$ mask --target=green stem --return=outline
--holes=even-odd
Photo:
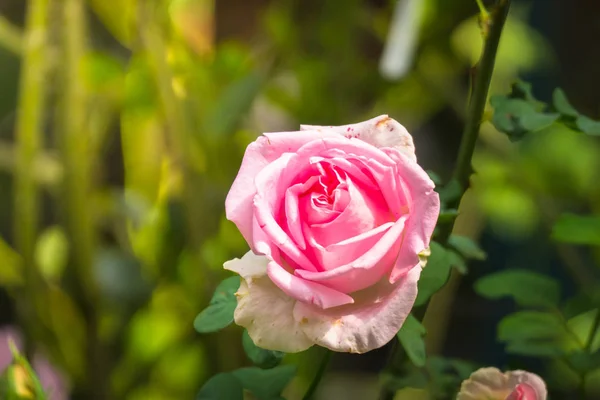
[[[93,198],[93,177],[92,168],[95,156],[92,152],[90,131],[86,125],[89,108],[88,97],[85,89],[82,64],[86,51],[86,24],[83,0],[64,0],[57,3],[61,12],[60,24],[63,53],[62,67],[59,72],[61,93],[57,117],[56,132],[60,146],[64,169],[62,197],[64,219],[70,242],[71,254],[70,264],[72,293],[80,307],[85,320],[86,344],[86,354],[85,387],[77,388],[91,398],[109,398],[109,379],[106,365],[107,353],[99,334],[100,313],[98,309],[99,291],[94,278],[93,266],[96,243],[94,215]]]
[[[34,257],[39,215],[39,195],[35,179],[35,163],[41,148],[44,120],[44,103],[46,94],[47,68],[48,0],[30,0],[27,7],[26,28],[24,42],[16,126],[17,156],[17,172],[15,178],[15,216],[14,225],[16,246],[23,260],[25,288],[19,301],[20,317],[32,320],[37,319],[36,315],[41,308],[35,304],[40,294],[39,287],[41,283]],[[29,320],[24,320],[25,333],[29,343],[31,333]]]
[[[489,88],[493,73],[495,61],[501,35],[508,13],[510,5],[510,0],[500,0],[497,6],[492,12],[489,22],[490,24],[488,33],[485,41],[481,58],[476,68],[473,93],[469,106],[466,122],[462,138],[458,156],[458,161],[453,174],[453,179],[458,182],[462,190],[462,194],[456,201],[457,204],[469,185],[469,179],[472,172],[471,160],[475,147],[487,99]]]
[[[451,179],[459,185],[460,195],[447,207],[457,208],[463,195],[469,186],[469,181],[472,171],[471,163],[484,112],[500,39],[510,6],[510,0],[499,0],[489,17],[487,30],[484,39],[483,51],[479,62],[476,67],[473,91],[469,104],[465,126],[462,137],[457,162]],[[387,368],[392,374],[397,373],[397,368],[403,364],[404,355],[401,346],[394,346]],[[446,243],[454,226],[455,220],[440,228],[440,241]],[[384,385],[380,393],[380,400],[392,400],[396,394],[394,390]],[[432,331],[433,327],[426,327],[428,331]]]
[[[312,399],[323,377],[329,363],[331,356],[332,352],[326,349],[316,374],[307,391],[302,400],[308,400]]]

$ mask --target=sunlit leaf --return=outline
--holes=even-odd
[[[565,336],[566,329],[561,317],[548,312],[530,311],[521,311],[509,315],[503,318],[498,326],[498,340],[505,342],[520,342],[528,340],[541,340],[558,339]]]
[[[2,265],[0,268],[0,286],[8,287],[17,286],[23,283],[22,267],[20,255],[3,240],[0,237],[0,258]]]
[[[411,314],[409,314],[397,335],[398,339],[404,348],[408,356],[415,366],[421,367],[425,365],[426,361],[426,354],[425,343],[423,338],[426,333],[425,327]]]
[[[577,117],[579,114],[575,108],[571,105],[566,96],[563,90],[559,88],[556,88],[553,93],[553,105],[556,110],[560,113],[565,116],[572,117]]]
[[[478,280],[474,286],[475,291],[480,295],[487,298],[494,299],[505,297],[511,297],[519,306],[544,307],[556,307],[560,299],[560,283],[549,277],[531,271],[523,270],[513,269],[498,272],[488,275]]]
[[[55,281],[59,280],[68,261],[68,257],[69,243],[64,231],[58,225],[47,229],[41,234],[36,245],[35,254],[35,258],[38,266],[42,274],[46,279]]]
[[[577,128],[583,132],[589,135],[596,136],[600,136],[600,122],[591,119],[591,118],[582,115],[577,118],[576,123]]]
[[[194,322],[195,329],[200,333],[204,333],[215,332],[226,327],[233,322],[233,317],[234,311],[237,305],[237,300],[234,294],[240,286],[240,278],[237,276],[233,276],[222,281],[217,287],[210,302],[209,306],[200,313],[196,318]]]
[[[552,232],[552,236],[555,240],[568,243],[600,246],[600,216],[580,216],[572,214],[562,214],[554,226]]]

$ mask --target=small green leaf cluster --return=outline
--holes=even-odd
[[[242,335],[242,346],[247,356],[255,366],[217,374],[209,379],[200,390],[197,396],[197,400],[243,400],[245,392],[250,392],[257,400],[273,400],[282,399],[281,392],[293,377],[296,371],[296,367],[292,365],[279,366],[286,353],[261,348],[255,345],[245,329]],[[200,312],[194,322],[195,329],[200,333],[210,333],[219,331],[229,326],[234,321],[234,313],[237,303],[235,293],[241,284],[238,275],[224,279],[217,287],[207,308]]]
[[[561,123],[573,130],[594,136],[600,136],[600,122],[594,120],[579,113],[569,102],[563,90],[557,87],[553,94],[553,101],[551,105],[547,105],[539,101],[533,96],[530,83],[519,81],[513,84],[511,92],[506,95],[496,95],[491,97],[490,102],[494,110],[492,122],[499,131],[507,134],[511,141],[521,140],[528,133],[542,130],[556,122]]]
[[[600,294],[590,295],[583,293],[561,303],[561,287],[558,281],[545,275],[527,270],[510,269],[488,275],[477,281],[474,288],[479,295],[488,299],[511,298],[521,309],[504,317],[497,326],[497,339],[506,345],[506,352],[526,356],[560,360],[565,363],[578,374],[584,374],[600,367],[600,336],[591,320],[597,319],[600,308]]]

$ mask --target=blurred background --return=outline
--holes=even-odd
[[[300,123],[331,125],[359,122],[385,113],[404,124],[414,137],[420,164],[446,182],[451,174],[464,121],[471,69],[481,50],[476,0],[270,0],[29,0],[0,0],[0,371],[10,362],[6,338],[12,337],[28,355],[54,399],[192,399],[209,376],[249,364],[241,347],[241,329],[233,325],[218,334],[200,335],[193,330],[193,318],[207,305],[215,286],[226,276],[222,263],[247,251],[246,243],[224,215],[224,198],[238,170],[245,146],[264,131],[296,130]],[[477,174],[456,230],[481,241],[488,260],[474,263],[465,277],[451,279],[454,297],[432,312],[438,327],[427,336],[430,354],[453,360],[465,371],[483,365],[534,370],[546,378],[555,399],[576,399],[577,377],[559,361],[510,355],[496,339],[496,323],[516,307],[509,301],[490,301],[478,296],[471,287],[480,276],[509,267],[532,269],[559,279],[565,299],[599,279],[598,251],[551,242],[548,233],[561,212],[600,213],[600,145],[596,139],[553,126],[514,144],[485,122],[474,161]],[[593,0],[515,0],[501,43],[491,92],[505,94],[516,77],[532,82],[537,98],[548,101],[555,86],[562,87],[575,107],[590,117],[600,117],[600,50],[600,3]],[[387,347],[361,356],[336,354],[320,393],[321,398],[375,399],[379,373],[386,361]],[[314,375],[315,349],[302,354],[286,356],[286,362],[299,363],[299,371],[286,396],[297,399]],[[423,391],[406,394],[405,399],[421,398]]]

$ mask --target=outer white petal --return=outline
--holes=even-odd
[[[305,304],[298,302],[295,309],[295,319],[301,322],[302,328],[306,334],[315,344],[340,352],[364,353],[382,346],[392,340],[401,327],[413,306],[417,293],[417,284],[421,270],[421,265],[417,265],[412,269],[394,285],[386,284],[392,286],[387,295],[377,301],[368,300],[361,307],[360,301],[356,304],[338,307],[330,310],[318,310]]]
[[[456,400],[479,400],[483,399],[498,400],[504,400],[511,393],[512,389],[509,385],[507,376],[496,368],[490,367],[488,368],[482,368],[476,371],[466,380],[462,382],[460,391],[457,396]]]
[[[264,349],[281,351],[290,353],[299,352],[307,349],[313,345],[294,319],[293,312],[296,300],[288,296],[272,282],[266,274],[267,257],[258,256],[249,252],[241,259],[234,259],[225,264],[226,268],[239,273],[242,277],[240,287],[236,293],[238,302],[234,315],[235,323],[246,328],[250,336],[256,345]]]
[[[397,149],[412,160],[416,162],[415,150],[412,137],[402,125],[385,114],[363,122],[340,126],[323,126],[301,125],[301,130],[330,130],[349,138],[357,138],[374,146],[379,148],[388,147]]]
[[[241,259],[237,258],[228,261],[223,264],[224,269],[229,270],[238,274],[243,278],[247,280],[252,278],[264,276],[267,272],[267,265],[269,260],[264,256],[255,254],[251,251],[248,251]]]

